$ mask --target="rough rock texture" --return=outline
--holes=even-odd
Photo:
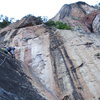
[[[32,16],[27,16],[25,17],[20,20],[19,20],[16,22],[12,24],[11,24],[5,28],[1,29],[0,32],[0,33],[5,31],[9,31],[9,30],[21,28],[31,26],[38,25],[42,23],[40,19],[38,17]]]
[[[33,86],[35,86],[40,93],[44,95],[47,100],[57,100],[57,97],[55,89],[56,89],[55,82],[53,76],[51,61],[50,57],[49,46],[50,46],[49,35],[50,34],[46,28],[42,25],[39,26],[34,26],[16,29],[12,29],[12,30],[7,32],[4,36],[5,37],[1,37],[2,41],[1,40],[1,44],[3,40],[4,42],[4,46],[6,43],[7,47],[8,45],[16,47],[16,58],[22,61],[24,65],[23,69],[26,74],[32,79],[31,82]]]
[[[97,10],[95,8],[89,5],[84,2],[76,2],[78,3],[68,4],[70,5],[66,4],[64,5],[58,13],[53,19],[56,20],[61,20],[62,18],[62,20],[66,18],[67,17],[72,17],[70,18],[75,19],[79,20],[79,19],[84,17],[85,15],[90,13],[95,10]]]
[[[92,32],[99,32],[100,27],[99,26],[100,22],[99,19],[100,21],[99,13],[100,15],[100,10],[96,10],[98,11],[95,11],[89,14],[82,18],[82,20],[81,20],[84,25],[85,23],[85,27],[86,25],[88,29]],[[97,17],[96,18],[96,16],[97,16]]]
[[[71,27],[72,25],[73,30],[82,32],[99,32],[98,29],[95,31],[95,30],[92,25],[94,21],[94,23],[99,23],[100,23],[99,21],[97,22],[97,20],[94,20],[96,16],[96,15],[100,14],[100,10],[95,9],[94,7],[89,5],[84,2],[76,2],[78,3],[68,4],[70,5],[66,4],[61,8],[61,9],[56,15],[56,16],[52,18],[52,20],[57,21],[61,21],[70,25]],[[97,27],[99,26],[95,24],[95,27]]]
[[[99,91],[100,85],[99,86],[100,79],[98,75],[100,74],[99,68],[100,62],[100,61],[99,57],[97,55],[100,51],[100,35],[98,34],[81,34],[76,32],[66,31],[58,31],[57,33],[61,35],[62,41],[63,39],[64,44],[57,49],[61,49],[58,51],[62,53],[58,53],[64,56],[62,57],[64,62],[62,63],[62,61],[60,58],[58,62],[61,64],[57,64],[62,66],[64,65],[66,67],[67,77],[65,73],[65,77],[61,77],[58,79],[62,80],[60,84],[63,84],[62,88],[65,90],[69,90],[74,97],[76,97],[76,99],[75,100],[98,100],[100,96],[100,89]],[[61,74],[61,68],[62,70],[63,75],[65,71],[66,70],[63,70],[59,65],[60,71]],[[66,79],[67,78],[69,78],[70,81],[69,82]],[[66,88],[66,85],[67,83],[68,85]],[[71,90],[70,88],[72,88],[72,92]],[[71,98],[70,96],[69,94],[69,98]],[[70,83],[70,86],[69,84],[68,83]],[[73,98],[71,99],[74,100]],[[58,54],[56,55],[58,56]],[[58,58],[60,57],[56,57]],[[59,73],[58,75],[60,75]]]
[[[32,85],[28,78],[30,78],[23,72],[22,67],[24,67],[20,65],[22,65],[21,62],[15,59],[11,59],[13,58],[11,57],[10,56],[5,54],[1,49],[0,51],[0,100],[45,100],[44,97],[40,96],[38,92],[34,86],[32,86]]]
[[[100,32],[100,14],[96,15],[96,16],[92,24],[93,28],[93,31],[96,32]]]
[[[36,25],[38,26],[33,26],[16,29],[11,29],[13,30],[8,31],[4,34],[5,33],[0,33],[1,34],[3,34],[0,39],[2,40],[5,45],[15,46],[16,48],[16,58],[20,60],[24,65],[23,70],[26,75],[31,78],[31,80],[29,79],[32,85],[33,86],[37,89],[40,94],[44,96],[47,100],[99,100],[100,96],[100,76],[99,78],[100,70],[99,66],[100,64],[100,34],[88,34],[71,31],[63,30],[55,30],[45,27],[47,26],[41,25]],[[3,89],[5,89],[4,86]],[[0,86],[2,89],[1,85]]]
[[[9,54],[9,56],[3,55],[5,54],[0,53],[0,100],[56,100],[99,100],[100,98],[100,76],[99,78],[100,70],[100,34],[98,33],[100,30],[100,14],[95,11],[96,13],[90,11],[96,10],[94,8],[82,2],[78,2],[78,3],[70,5],[66,5],[68,9],[65,9],[61,16],[61,20],[64,21],[68,20],[70,25],[72,22],[74,29],[75,27],[78,31],[82,32],[80,33],[76,31],[58,30],[46,26],[42,24],[41,25],[37,25],[40,21],[39,22],[32,17],[23,18],[23,19],[17,22],[12,24],[5,28],[0,30],[0,47],[9,46],[14,46],[16,49],[15,53],[16,59],[12,59]],[[96,32],[95,34],[91,33],[89,33],[90,29],[89,28],[91,24],[94,32]],[[75,18],[79,18],[77,17],[83,18],[82,20],[73,19],[74,14],[76,14]],[[86,16],[88,16],[90,20],[86,20]],[[63,16],[62,16],[65,12],[68,12]],[[87,13],[92,13],[90,14],[85,16],[85,14],[89,14]],[[87,22],[86,23],[82,22],[83,20]],[[72,12],[68,10],[73,9]],[[78,13],[77,15],[76,12]]]

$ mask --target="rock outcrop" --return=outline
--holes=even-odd
[[[94,27],[93,29],[94,26],[91,25],[94,23],[100,23],[99,22],[97,19],[96,22],[95,22],[94,18],[95,20],[96,15],[100,14],[100,10],[98,10],[92,6],[89,5],[84,2],[76,2],[78,3],[68,4],[70,5],[66,4],[61,8],[61,9],[56,15],[56,16],[52,18],[52,20],[57,21],[61,21],[70,25],[73,27],[73,30],[76,30],[81,32],[99,32],[98,28],[96,31],[95,31]],[[95,24],[95,28],[96,27],[97,27],[99,26]]]
[[[21,28],[31,26],[42,24],[42,20],[38,17],[33,16],[29,15],[24,17],[20,20],[19,20],[16,22],[12,24],[11,24],[5,28],[1,29],[0,32],[9,31],[9,30]]]
[[[81,31],[81,33],[76,31],[70,30],[60,30],[53,28],[51,28],[43,24],[39,25],[38,26],[33,19],[31,16],[32,20],[29,18],[16,22],[5,28],[0,30],[0,47],[8,46],[12,46],[16,48],[16,52],[15,53],[16,59],[11,59],[10,55],[6,57],[4,54],[0,53],[0,62],[4,61],[4,62],[0,64],[0,99],[3,100],[58,100],[99,100],[100,98],[100,76],[99,78],[100,70],[100,34],[98,33],[100,30],[100,25],[99,21],[100,15],[99,13],[94,15],[93,17],[92,15],[93,19],[86,23],[91,24],[92,24],[92,27],[95,33],[90,33],[88,27],[86,26],[87,24],[83,24],[82,21],[84,20],[76,21],[78,20],[73,20],[69,17],[70,21],[74,21],[73,22],[76,26],[80,25],[83,31],[85,27],[85,32]],[[92,10],[89,10],[90,13],[94,8],[84,3],[78,3],[73,5],[73,6],[80,5],[86,10],[87,10],[89,6]],[[72,16],[68,10],[66,10],[67,14],[66,16]],[[81,12],[83,13],[82,18],[86,19],[85,18],[84,12]],[[81,14],[79,14],[80,18]],[[31,24],[34,22],[35,24]]]
[[[16,60],[17,59],[12,59],[12,57],[10,57],[10,55],[5,54],[3,50],[0,49],[0,100],[46,100],[45,98],[39,95],[39,93],[34,86],[33,87],[30,81],[29,82],[30,78],[23,72],[22,67],[23,67],[20,61]]]
[[[99,32],[100,34],[100,14],[96,15],[95,20],[94,18],[92,25],[94,33],[95,32]]]
[[[58,13],[53,19],[56,20],[63,20],[67,18],[68,17],[73,18],[71,19],[79,20],[81,18],[85,17],[85,15],[90,14],[92,11],[97,10],[95,8],[89,5],[84,2],[76,2],[78,3],[69,4],[65,4]]]
[[[99,28],[100,21],[99,23],[100,17],[99,18],[100,11],[98,10],[93,12],[92,12],[81,19],[82,23],[92,32],[99,32],[99,31],[100,26]]]
[[[32,86],[36,88],[39,93],[45,97],[45,99],[50,100],[98,100],[100,97],[100,84],[99,86],[100,79],[98,75],[100,74],[99,69],[100,61],[99,57],[100,49],[100,35],[96,33],[97,34],[88,34],[71,31],[63,30],[54,30],[49,28],[44,25],[38,25],[34,26],[26,27],[22,28],[14,29],[7,31],[6,32],[3,37],[0,37],[2,40],[1,42],[8,46],[14,46],[16,49],[16,59],[19,59],[25,65],[22,67],[24,74],[31,78],[28,80],[31,82]],[[2,89],[5,89],[4,92],[9,88],[7,87],[1,87],[3,85],[0,85],[2,91],[4,91]],[[14,77],[18,76],[14,75],[9,79],[13,80]],[[10,95],[13,95],[11,96],[18,94],[16,93]],[[11,87],[9,83],[7,86]],[[26,84],[25,80],[24,83]],[[11,65],[14,66],[16,65]]]

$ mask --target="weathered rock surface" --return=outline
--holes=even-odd
[[[0,100],[100,100],[100,76],[99,78],[100,71],[100,33],[99,35],[100,27],[100,15],[96,10],[94,14],[94,8],[82,2],[78,2],[78,3],[70,5],[64,5],[69,9],[66,9],[62,12],[61,16],[58,14],[55,19],[66,22],[70,24],[77,30],[82,33],[76,31],[58,30],[48,27],[42,24],[37,26],[38,21],[35,20],[34,17],[23,18],[23,19],[17,22],[12,24],[5,28],[0,30],[0,47],[7,46],[14,46],[16,49],[15,55],[17,59],[13,59],[9,56],[6,56],[0,53],[0,90]],[[90,33],[91,30],[89,29],[91,25],[94,33]],[[75,14],[75,18],[79,18],[82,20],[74,19]],[[85,20],[88,16],[89,20]],[[63,15],[66,11],[66,13],[63,17]],[[74,9],[70,11],[70,9]]]
[[[96,16],[92,24],[93,28],[94,33],[95,32],[99,32],[100,34],[100,14],[96,15]]]
[[[24,67],[20,65],[22,65],[19,60],[13,59],[8,55],[6,55],[1,49],[0,51],[0,100],[47,100],[44,97],[40,96],[39,92],[38,92],[34,86],[33,87],[30,81],[29,82],[29,77],[23,72],[22,67]]]
[[[100,10],[96,10],[98,11],[95,11],[89,14],[82,18],[82,20],[81,20],[84,25],[92,32],[99,32],[100,26],[99,28],[100,21],[99,23],[100,18],[99,15],[100,14]],[[97,17],[96,18],[96,16],[97,16]]]
[[[40,25],[41,26],[34,26],[16,29],[13,29],[7,32],[4,36],[5,37],[1,37],[2,41],[1,40],[1,44],[3,40],[4,41],[7,41],[3,43],[7,45],[8,46],[12,46],[16,47],[16,58],[22,61],[24,65],[23,69],[26,74],[27,75],[33,80],[30,80],[32,84],[40,93],[44,95],[47,100],[57,100],[58,97],[57,97],[55,89],[56,89],[55,82],[53,76],[51,61],[50,57],[49,46],[50,46],[49,35],[48,28],[47,30],[44,26]]]
[[[100,14],[100,10],[95,9],[94,7],[89,5],[84,2],[76,2],[78,3],[68,4],[70,5],[66,4],[61,8],[61,9],[56,15],[56,16],[52,18],[52,20],[57,21],[61,21],[70,25],[71,27],[72,25],[73,30],[83,32],[99,32],[97,28],[97,30],[93,28],[92,24],[95,23],[97,23],[97,20],[94,20],[96,16],[96,15]],[[95,27],[97,27],[99,26],[95,24]],[[100,23],[99,20],[98,23]]]
[[[100,53],[100,34],[88,34],[71,31],[63,30],[54,30],[50,29],[43,25],[38,25],[36,26],[26,27],[17,29],[13,29],[9,31],[7,31],[3,38],[1,37],[2,41],[4,41],[5,45],[8,45],[16,47],[16,58],[23,62],[24,66],[23,69],[25,74],[31,78],[30,83],[37,89],[40,94],[44,96],[47,100],[98,100],[100,97],[100,76],[99,78],[100,70],[99,66],[100,64],[100,58],[98,54]],[[16,30],[16,35],[15,33]]]
[[[66,71],[67,73],[69,69],[69,73],[67,74],[69,77],[69,81],[70,79],[69,83],[64,76],[62,79],[60,76],[60,80],[64,80],[59,84],[65,84],[62,88],[65,90],[68,90],[69,87],[69,90],[74,97],[76,97],[76,100],[98,100],[100,96],[100,90],[97,88],[100,88],[99,81],[100,83],[100,79],[98,75],[99,74],[100,74],[99,68],[100,60],[97,56],[94,56],[100,52],[100,35],[98,34],[81,34],[77,32],[65,31],[58,31],[58,34],[60,34],[62,39],[64,42],[63,46],[61,46],[59,47],[60,51],[63,56],[64,62],[66,63],[60,63],[62,60],[61,61],[59,60],[58,62],[61,64],[58,64],[59,67],[64,64],[66,68],[67,71]],[[70,85],[70,87],[69,85],[66,87],[66,83],[67,84],[70,83]],[[63,75],[64,74],[65,70],[63,71]],[[69,98],[71,98],[70,95]],[[73,97],[72,100],[74,100]],[[65,87],[66,89],[63,88]],[[76,96],[74,96],[75,95],[76,93]],[[58,56],[57,58],[59,58]],[[59,73],[58,75],[60,75]],[[72,87],[72,91],[71,90]],[[61,68],[62,70],[62,67]],[[61,73],[61,70],[60,71]],[[65,75],[66,77],[66,74]]]

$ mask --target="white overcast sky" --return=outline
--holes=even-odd
[[[48,16],[48,18],[52,18],[60,9],[64,4],[68,4],[73,3],[78,1],[82,1],[80,0],[0,0],[0,15],[2,14],[8,16],[8,17],[12,17],[16,19],[19,19],[28,14],[32,14],[36,16]],[[100,0],[85,0],[83,1],[91,5],[94,5],[100,2]]]

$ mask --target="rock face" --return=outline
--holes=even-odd
[[[86,18],[85,14],[88,8],[89,8],[93,9],[88,11],[90,12],[95,8],[91,8],[88,4],[78,2],[77,4],[72,5],[70,5],[75,7],[76,6],[80,5],[84,8],[83,15],[80,14],[81,10],[76,17],[81,17],[83,18],[79,21],[75,20],[72,20],[71,16],[74,16],[74,12],[71,14],[68,9],[64,11],[68,13],[65,15],[71,17],[67,18],[78,27],[79,24],[84,31],[85,28],[85,32],[84,32],[79,33],[79,32],[71,30],[70,31],[66,30],[60,30],[48,27],[45,24],[37,25],[36,19],[35,21],[33,17],[26,18],[14,23],[9,26],[5,28],[0,30],[0,47],[8,46],[12,46],[16,48],[15,54],[16,58],[17,59],[12,59],[9,54],[9,56],[7,56],[1,52],[0,59],[0,99],[3,100],[99,100],[100,98],[100,76],[99,78],[100,70],[100,34],[98,33],[100,30],[100,26],[99,22],[100,14],[98,13],[92,15],[94,15],[89,22],[85,23],[81,22]],[[92,24],[93,31],[97,33],[89,33],[89,31],[88,24]],[[67,16],[65,19],[64,19],[63,18],[61,19],[66,21]],[[71,7],[67,5],[69,9]],[[88,33],[86,33],[87,30]]]
[[[68,24],[72,26],[74,30],[77,30],[81,32],[82,30],[82,32],[99,32],[98,28],[96,31],[95,30],[92,25],[93,23],[98,23],[97,22],[97,19],[96,22],[95,22],[94,18],[95,20],[96,15],[100,14],[100,10],[95,9],[94,7],[89,5],[84,2],[76,2],[78,3],[68,4],[70,5],[66,4],[61,8],[61,9],[52,20],[57,21],[61,21]],[[98,27],[98,25],[95,24],[95,27],[97,27]]]
[[[64,5],[58,13],[53,19],[56,20],[63,20],[67,18],[65,17],[71,17],[73,19],[77,19],[78,21],[81,17],[82,18],[87,14],[91,13],[92,11],[97,10],[95,8],[89,5],[84,2],[76,2],[78,3],[68,4],[70,5],[66,4]]]
[[[1,49],[0,52],[0,100],[47,100],[44,97],[40,96],[38,92],[35,88],[35,86],[34,88],[29,80],[29,77],[23,72],[22,68],[21,64],[22,65],[18,60],[14,59],[8,55],[6,55]]]
[[[96,16],[92,24],[94,32],[100,32],[100,14],[96,15]]]
[[[21,28],[31,26],[38,25],[42,23],[42,22],[39,17],[37,17],[29,15],[29,16],[24,17],[20,20],[19,20],[16,22],[10,25],[5,28],[0,30],[0,32],[9,31],[9,30]]]
[[[99,32],[99,27],[100,21],[99,23],[100,17],[99,18],[100,11],[98,10],[96,11],[95,11],[89,14],[82,18],[82,20],[81,20],[84,25],[87,26],[88,29],[92,32]],[[97,17],[96,18],[96,16],[97,16]]]
[[[41,100],[45,97],[46,100],[99,100],[100,98],[100,77],[98,76],[100,73],[100,67],[99,69],[100,61],[100,34],[94,33],[96,34],[91,34],[81,33],[73,31],[61,30],[54,30],[44,25],[38,25],[34,26],[30,26],[21,28],[14,28],[6,32],[6,28],[2,30],[1,31],[0,36],[1,34],[0,40],[2,41],[0,41],[2,45],[10,46],[14,46],[16,49],[16,59],[17,59],[21,62],[22,62],[23,67],[22,68],[24,74],[30,78],[26,79],[23,75],[23,77],[18,74],[19,73],[23,73],[16,70],[17,66],[18,67],[13,61],[8,58],[7,59],[7,63],[4,63],[0,70],[0,76],[2,76],[8,75],[11,80],[11,84],[10,82],[6,80],[6,77],[0,78],[0,83],[1,90],[0,94],[1,96],[3,91],[5,93],[10,96],[8,97],[14,98],[9,100],[14,100],[15,98],[22,97],[26,99],[17,99],[20,100],[34,100],[34,99],[32,99],[35,95],[37,99],[35,99],[36,100]],[[13,79],[17,82],[22,81],[19,83],[28,85],[29,87],[33,89],[33,87],[37,90],[40,95],[36,95],[34,94],[38,93],[30,92],[24,92],[27,94],[23,94],[23,92],[24,86],[21,91],[20,88],[22,87],[13,87],[18,85],[18,83],[13,83]],[[8,70],[10,72],[9,73],[4,71]],[[15,73],[13,74],[13,70],[15,70]],[[5,86],[2,82],[6,83]],[[8,67],[4,67],[7,66],[7,65],[4,64],[8,64]],[[4,73],[1,73],[3,69]],[[20,80],[21,77],[23,81]],[[10,94],[7,92],[10,91]],[[13,76],[9,76],[9,75],[13,75]],[[31,99],[27,98],[30,97]],[[4,79],[5,81],[2,80]],[[29,90],[24,90],[27,91]],[[3,97],[5,96],[4,94]]]

